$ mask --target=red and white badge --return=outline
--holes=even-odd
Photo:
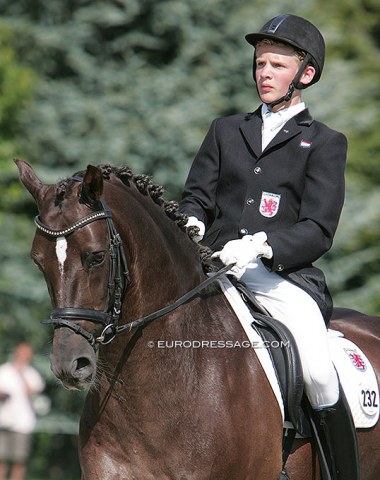
[[[274,217],[278,213],[280,203],[281,195],[268,192],[262,192],[261,200],[259,208],[260,213],[265,217],[270,218]]]
[[[345,352],[349,357],[353,365],[360,371],[365,372],[367,369],[366,363],[359,353],[354,349],[348,349],[344,349]]]

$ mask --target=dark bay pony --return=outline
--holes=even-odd
[[[67,389],[89,389],[80,423],[80,460],[83,480],[204,480],[278,480],[281,474],[282,417],[276,400],[253,348],[210,348],[229,339],[239,346],[247,338],[230,307],[216,286],[212,284],[184,304],[146,324],[131,323],[173,303],[205,279],[199,248],[176,223],[184,224],[184,219],[176,213],[174,204],[162,200],[162,190],[151,183],[147,177],[133,174],[127,167],[91,167],[56,185],[45,185],[38,179],[30,164],[17,160],[21,180],[38,204],[37,228],[31,252],[34,261],[44,274],[53,306],[50,322],[55,326],[51,358],[51,368]],[[351,312],[351,317],[336,325],[362,347],[379,372],[380,362],[379,349],[380,321]],[[380,431],[377,427],[359,434],[363,480],[378,480],[380,476]],[[294,450],[288,462],[289,477],[298,480],[318,479],[315,457],[309,442],[303,441]]]

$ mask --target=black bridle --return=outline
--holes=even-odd
[[[35,219],[35,223],[38,229],[46,235],[52,238],[66,237],[83,227],[95,221],[106,219],[108,230],[110,248],[109,246],[110,265],[106,305],[103,311],[70,307],[60,308],[53,308],[49,319],[41,320],[41,324],[48,324],[57,327],[66,327],[85,338],[96,351],[100,343],[104,345],[109,343],[118,335],[124,332],[129,332],[133,329],[141,327],[162,316],[169,313],[193,298],[201,291],[229,270],[234,264],[228,265],[222,268],[171,304],[151,314],[120,326],[118,324],[121,313],[122,300],[130,279],[128,267],[121,238],[114,226],[111,213],[104,199],[101,199],[102,209],[79,219],[64,229],[56,230],[49,227],[42,222],[38,215]],[[82,327],[74,321],[86,320],[103,326],[101,334],[95,335]]]
[[[110,263],[106,303],[103,311],[70,307],[60,308],[53,308],[49,319],[41,321],[44,324],[48,324],[58,327],[66,327],[85,337],[94,348],[100,343],[105,344],[110,342],[113,338],[113,332],[117,326],[121,312],[122,298],[129,281],[129,272],[121,238],[116,230],[112,220],[112,214],[107,205],[104,199],[101,199],[102,209],[79,219],[69,226],[63,229],[58,230],[52,229],[43,223],[38,215],[35,219],[35,224],[40,231],[52,238],[67,237],[81,228],[95,221],[105,219],[107,224],[109,239],[109,251]],[[101,336],[95,336],[73,321],[74,320],[84,320],[103,325],[103,330]]]

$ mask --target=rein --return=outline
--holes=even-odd
[[[71,307],[59,308],[53,308],[49,319],[42,320],[41,324],[48,324],[57,327],[65,327],[82,336],[97,350],[100,344],[104,345],[109,343],[118,335],[143,326],[158,318],[171,312],[195,297],[200,292],[231,268],[233,264],[225,266],[191,290],[176,300],[174,303],[124,325],[119,326],[118,322],[121,314],[122,298],[130,280],[129,272],[121,238],[116,230],[112,220],[112,214],[104,199],[100,199],[103,209],[83,217],[64,229],[52,229],[43,223],[38,215],[35,219],[36,227],[46,235],[52,238],[67,237],[79,229],[95,221],[106,219],[110,243],[109,253],[110,259],[110,266],[106,305],[104,311]],[[88,321],[103,325],[103,330],[98,337],[75,322],[82,320]],[[77,181],[83,181],[78,177],[72,177]]]
[[[144,326],[152,321],[173,311],[195,297],[199,293],[216,280],[227,272],[235,264],[230,264],[223,267],[210,277],[205,280],[188,292],[179,298],[173,303],[146,316],[142,317],[124,325],[114,327],[111,325],[106,327],[100,336],[95,340],[103,345],[113,340],[114,337],[125,332],[129,332],[134,329]],[[104,334],[108,335],[107,329],[112,329],[111,333],[112,337],[111,339],[105,342],[103,338]]]

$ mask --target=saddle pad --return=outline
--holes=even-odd
[[[349,340],[344,337],[342,333],[332,330],[328,330],[329,344],[331,356],[337,371],[348,402],[350,406],[356,428],[369,428],[373,426],[377,423],[379,416],[379,389],[374,370],[368,359],[359,347]]]
[[[352,342],[345,338],[342,333],[332,330],[328,330],[329,345],[332,358],[350,407],[356,428],[370,428],[377,423],[379,416],[379,389],[373,368],[365,354]],[[275,370],[266,346],[262,339],[252,326],[253,319],[250,311],[235,288],[227,277],[221,277],[218,281],[222,291],[236,314],[248,338],[249,344],[253,348],[266,374],[279,405],[284,421],[284,405]]]
[[[248,338],[248,346],[255,349],[256,354],[265,372],[279,405],[283,419],[284,421],[284,406],[282,397],[276,374],[268,350],[259,334],[252,327],[253,318],[248,308],[242,299],[239,293],[232,284],[227,277],[223,276],[217,280],[223,293],[233,309],[239,320]]]

